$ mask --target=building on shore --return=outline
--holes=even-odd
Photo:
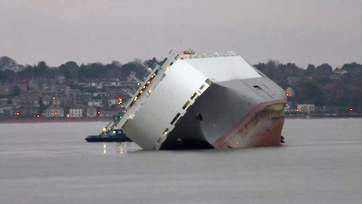
[[[3,105],[5,106],[0,106],[0,117],[11,117],[13,114],[13,109],[11,105]]]
[[[70,108],[68,114],[67,113],[67,118],[82,118],[83,116],[83,109],[81,108]]]
[[[86,117],[89,118],[93,118],[97,117],[97,108],[93,107],[87,107],[86,112]]]
[[[313,104],[297,104],[297,112],[307,113],[311,113],[315,112],[315,105]]]
[[[60,118],[64,117],[64,109],[60,107],[52,106],[48,107],[50,108],[45,109],[44,113],[43,111],[43,116],[47,118]]]

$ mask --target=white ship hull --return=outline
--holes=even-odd
[[[145,149],[177,149],[200,148],[215,148],[220,149],[267,145],[279,145],[281,141],[281,131],[284,119],[283,110],[286,100],[283,90],[276,84],[250,65],[239,56],[232,55],[214,56],[197,56],[191,54],[173,56],[161,67],[156,70],[142,86],[129,105],[126,113],[118,125],[126,134],[132,140]]]

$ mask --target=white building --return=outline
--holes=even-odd
[[[108,99],[108,106],[111,106],[119,104],[118,103],[117,99]]]
[[[69,112],[67,116],[70,118],[79,118],[83,117],[83,109],[81,108],[71,108],[70,107]]]
[[[297,112],[310,113],[314,112],[315,110],[315,105],[313,104],[297,104]]]
[[[57,118],[64,117],[64,109],[59,107],[50,107],[48,108],[44,111],[43,116],[49,118]]]

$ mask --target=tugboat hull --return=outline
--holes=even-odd
[[[122,138],[124,137],[113,137],[103,136],[95,135],[91,135],[87,137],[84,139],[88,142],[130,142],[132,141],[128,138],[126,137]]]

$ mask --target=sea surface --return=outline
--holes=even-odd
[[[98,133],[106,123],[102,122],[78,122],[26,123],[0,124],[0,204],[65,204],[136,203],[261,203],[276,204],[311,203],[361,204],[361,119],[287,119],[283,133],[287,143],[281,147],[256,148],[221,151],[212,150],[194,151],[142,151],[136,144],[98,143],[85,143],[84,136]]]

